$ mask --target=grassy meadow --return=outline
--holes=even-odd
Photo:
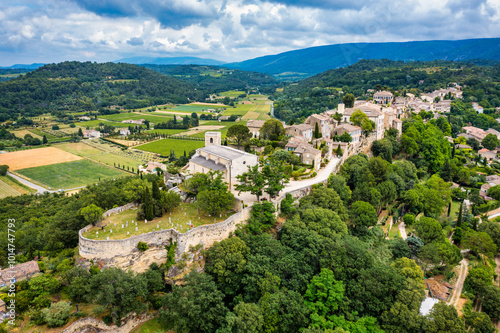
[[[116,178],[128,175],[130,174],[111,167],[104,166],[86,159],[82,160],[42,166],[17,170],[16,172],[37,182],[48,186],[53,189],[69,189],[88,185],[105,179]]]
[[[176,139],[169,139],[163,139],[142,145],[134,147],[136,149],[155,153],[160,154],[164,156],[169,156],[171,150],[174,150],[177,157],[183,155],[184,151],[188,153],[193,150],[204,147],[204,141],[195,141]]]

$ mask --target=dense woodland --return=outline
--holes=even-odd
[[[381,60],[362,60],[355,64],[345,68],[335,69],[327,71],[294,84],[286,86],[283,92],[274,93],[276,116],[287,122],[303,119],[312,114],[329,109],[335,109],[342,98],[343,94],[351,93],[358,99],[367,99],[371,95],[366,93],[368,89],[399,91],[403,94],[405,90],[417,95],[421,92],[430,92],[434,90],[447,87],[449,83],[456,82],[466,86],[464,90],[464,102],[478,101],[485,109],[500,107],[500,65],[496,62],[479,62],[481,66],[463,62],[436,61],[426,62],[406,62],[383,59]],[[339,95],[339,90],[344,93]]]
[[[258,87],[261,91],[265,91],[278,82],[270,75],[256,72],[237,70],[239,69],[228,69],[223,67],[213,66],[185,65],[163,65],[143,64],[142,66],[166,75],[173,76],[191,84],[198,89],[211,93],[217,93],[232,90],[244,90],[251,87]]]

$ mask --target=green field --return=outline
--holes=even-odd
[[[187,130],[181,129],[154,129],[145,133],[155,133],[171,135],[187,132]]]
[[[10,196],[17,196],[23,194],[14,188],[5,182],[1,179],[0,180],[0,199]]]
[[[117,149],[117,153],[113,153],[110,151],[104,151],[88,145],[82,142],[77,143],[72,143],[62,144],[54,146],[54,147],[85,158],[105,164],[111,166],[119,165],[131,168],[137,169],[142,162],[127,156],[127,153]]]
[[[130,209],[110,216],[105,219],[107,223],[103,231],[100,227],[95,227],[88,230],[83,236],[90,239],[106,239],[107,236],[111,239],[124,239],[129,237],[163,229],[167,230],[176,227],[179,232],[186,232],[191,225],[195,228],[202,225],[217,223],[223,221],[233,214],[235,211],[227,212],[215,217],[209,216],[198,211],[195,204],[189,203],[182,203],[170,213],[167,213],[160,217],[147,222],[143,220],[137,221],[137,209]],[[137,231],[135,230],[136,226],[131,221],[137,222]],[[126,222],[129,222],[129,226],[126,228]],[[123,223],[125,228],[120,228]],[[169,218],[172,223],[170,225]]]
[[[87,127],[91,128],[92,129],[99,126],[99,124],[103,124],[112,126],[116,127],[127,128],[130,126],[138,126],[135,124],[122,123],[120,122],[103,119],[97,119],[99,120],[95,120],[80,122],[75,123],[75,125],[79,126],[85,129]],[[147,126],[145,125],[139,125],[144,128]]]
[[[174,111],[178,111],[193,112],[201,113],[210,114],[210,112],[202,112],[211,109],[215,109],[226,108],[229,106],[223,106],[214,104],[212,105],[199,105],[188,104],[184,105],[179,105],[174,107],[168,110]]]
[[[165,156],[169,156],[171,149],[175,151],[176,156],[181,156],[184,152],[188,153],[192,150],[204,147],[204,141],[196,141],[173,139],[162,139],[157,141],[134,147],[135,149],[139,149],[144,151],[153,152]]]
[[[57,138],[57,137],[51,134],[39,129],[30,129],[30,133],[31,132],[35,134],[43,137],[45,135],[49,140],[52,139]]]
[[[234,90],[230,91],[221,92],[217,95],[224,97],[228,97],[235,98],[243,94],[246,94],[246,91],[237,91]]]
[[[35,181],[48,186],[54,189],[67,189],[84,186],[106,179],[122,177],[130,174],[114,168],[103,166],[89,160],[83,159],[83,160],[30,168],[18,170],[16,172]]]
[[[100,116],[99,119],[105,119],[110,121],[121,122],[124,120],[129,120],[129,119],[133,120],[142,119],[147,120],[153,123],[162,123],[174,118],[173,115],[166,113],[160,114],[162,113],[156,113],[156,115],[151,115],[152,112],[145,112],[141,113],[135,112],[128,113],[127,111],[123,113],[111,114],[110,115]],[[135,124],[123,124],[127,126],[134,125]]]

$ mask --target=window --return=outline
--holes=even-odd
[[[210,138],[210,143],[213,143],[213,138]]]
[[[243,161],[243,164],[246,164],[246,161]]]

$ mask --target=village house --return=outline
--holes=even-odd
[[[479,193],[481,197],[486,200],[491,200],[491,198],[487,197],[487,192],[491,187],[495,186],[500,185],[500,176],[496,175],[488,175],[490,176],[486,176],[486,183],[482,185],[480,189],[480,193]]]
[[[374,102],[380,104],[388,104],[392,102],[393,98],[394,97],[392,93],[388,91],[379,91],[375,93],[374,92],[373,98]]]
[[[342,124],[335,128],[335,134],[340,136],[341,135],[347,132],[351,135],[352,141],[351,141],[353,145],[359,145],[361,141],[362,128],[357,126],[356,126],[346,123],[347,124]]]
[[[121,136],[127,136],[131,134],[129,129],[120,129],[119,133],[120,133]]]
[[[101,137],[101,133],[99,131],[95,130],[85,130],[83,133],[83,137],[86,138],[92,139],[93,138],[99,138]]]
[[[254,138],[259,138],[260,134],[260,129],[263,125],[266,122],[262,120],[248,120],[247,125],[245,125],[249,128],[250,132]]]
[[[123,120],[122,123],[128,123],[133,124],[140,125],[144,123],[145,119],[140,119],[132,120],[134,119],[129,119],[127,120]]]
[[[474,102],[473,104],[472,102],[472,105],[475,111],[479,113],[483,113],[484,110],[483,107],[478,104],[479,103]]]
[[[286,135],[291,136],[303,136],[305,139],[310,140],[313,138],[313,128],[311,125],[305,124],[300,124],[296,125],[286,126],[285,131]]]
[[[479,149],[478,154],[484,159],[485,157],[489,164],[490,163],[494,161],[498,160],[497,153],[496,151],[491,151],[485,148],[480,150]]]
[[[343,122],[350,122],[350,118],[355,111],[359,110],[367,115],[368,119],[375,123],[375,127],[373,130],[377,140],[382,139],[384,134],[384,113],[381,106],[366,102],[357,104],[356,102],[353,108],[347,108],[343,114],[342,119]]]
[[[152,174],[156,174],[158,170],[162,170],[160,171],[164,172],[167,170],[167,166],[165,164],[158,162],[152,161],[150,161],[146,163],[146,166],[140,164],[138,168],[140,172],[142,172]]]
[[[200,173],[207,173],[211,171],[221,171],[225,180],[229,185],[231,189],[237,181],[236,177],[248,171],[248,167],[254,166],[258,164],[258,156],[247,153],[237,149],[221,145],[221,132],[205,132],[205,147],[197,149],[195,153],[190,160],[187,169],[191,174]]]
[[[496,136],[498,140],[499,139],[500,141],[500,132],[494,129],[490,128],[487,130],[486,131],[487,134],[492,134]]]
[[[309,116],[304,123],[309,125],[312,126],[313,130],[314,131],[316,127],[316,124],[318,124],[318,128],[323,138],[331,138],[331,134],[333,130],[334,124],[334,120],[333,118],[318,114],[314,114],[310,116]]]
[[[466,134],[468,134],[470,138],[473,138],[481,142],[487,134],[485,131],[479,128],[472,126],[466,126],[462,129],[465,130]]]
[[[16,265],[11,268],[6,268],[0,271],[0,287],[8,286],[12,283],[18,282],[22,280],[28,279],[34,275],[41,272],[40,271],[37,261],[33,260],[28,262]]]
[[[286,150],[300,157],[302,163],[310,165],[314,165],[314,169],[317,170],[320,168],[321,160],[321,151],[313,147],[304,137],[300,136],[295,136],[297,137],[292,137],[289,141],[285,146],[285,150]]]
[[[81,116],[77,118],[81,121],[90,121],[91,119],[90,117],[86,116]]]

